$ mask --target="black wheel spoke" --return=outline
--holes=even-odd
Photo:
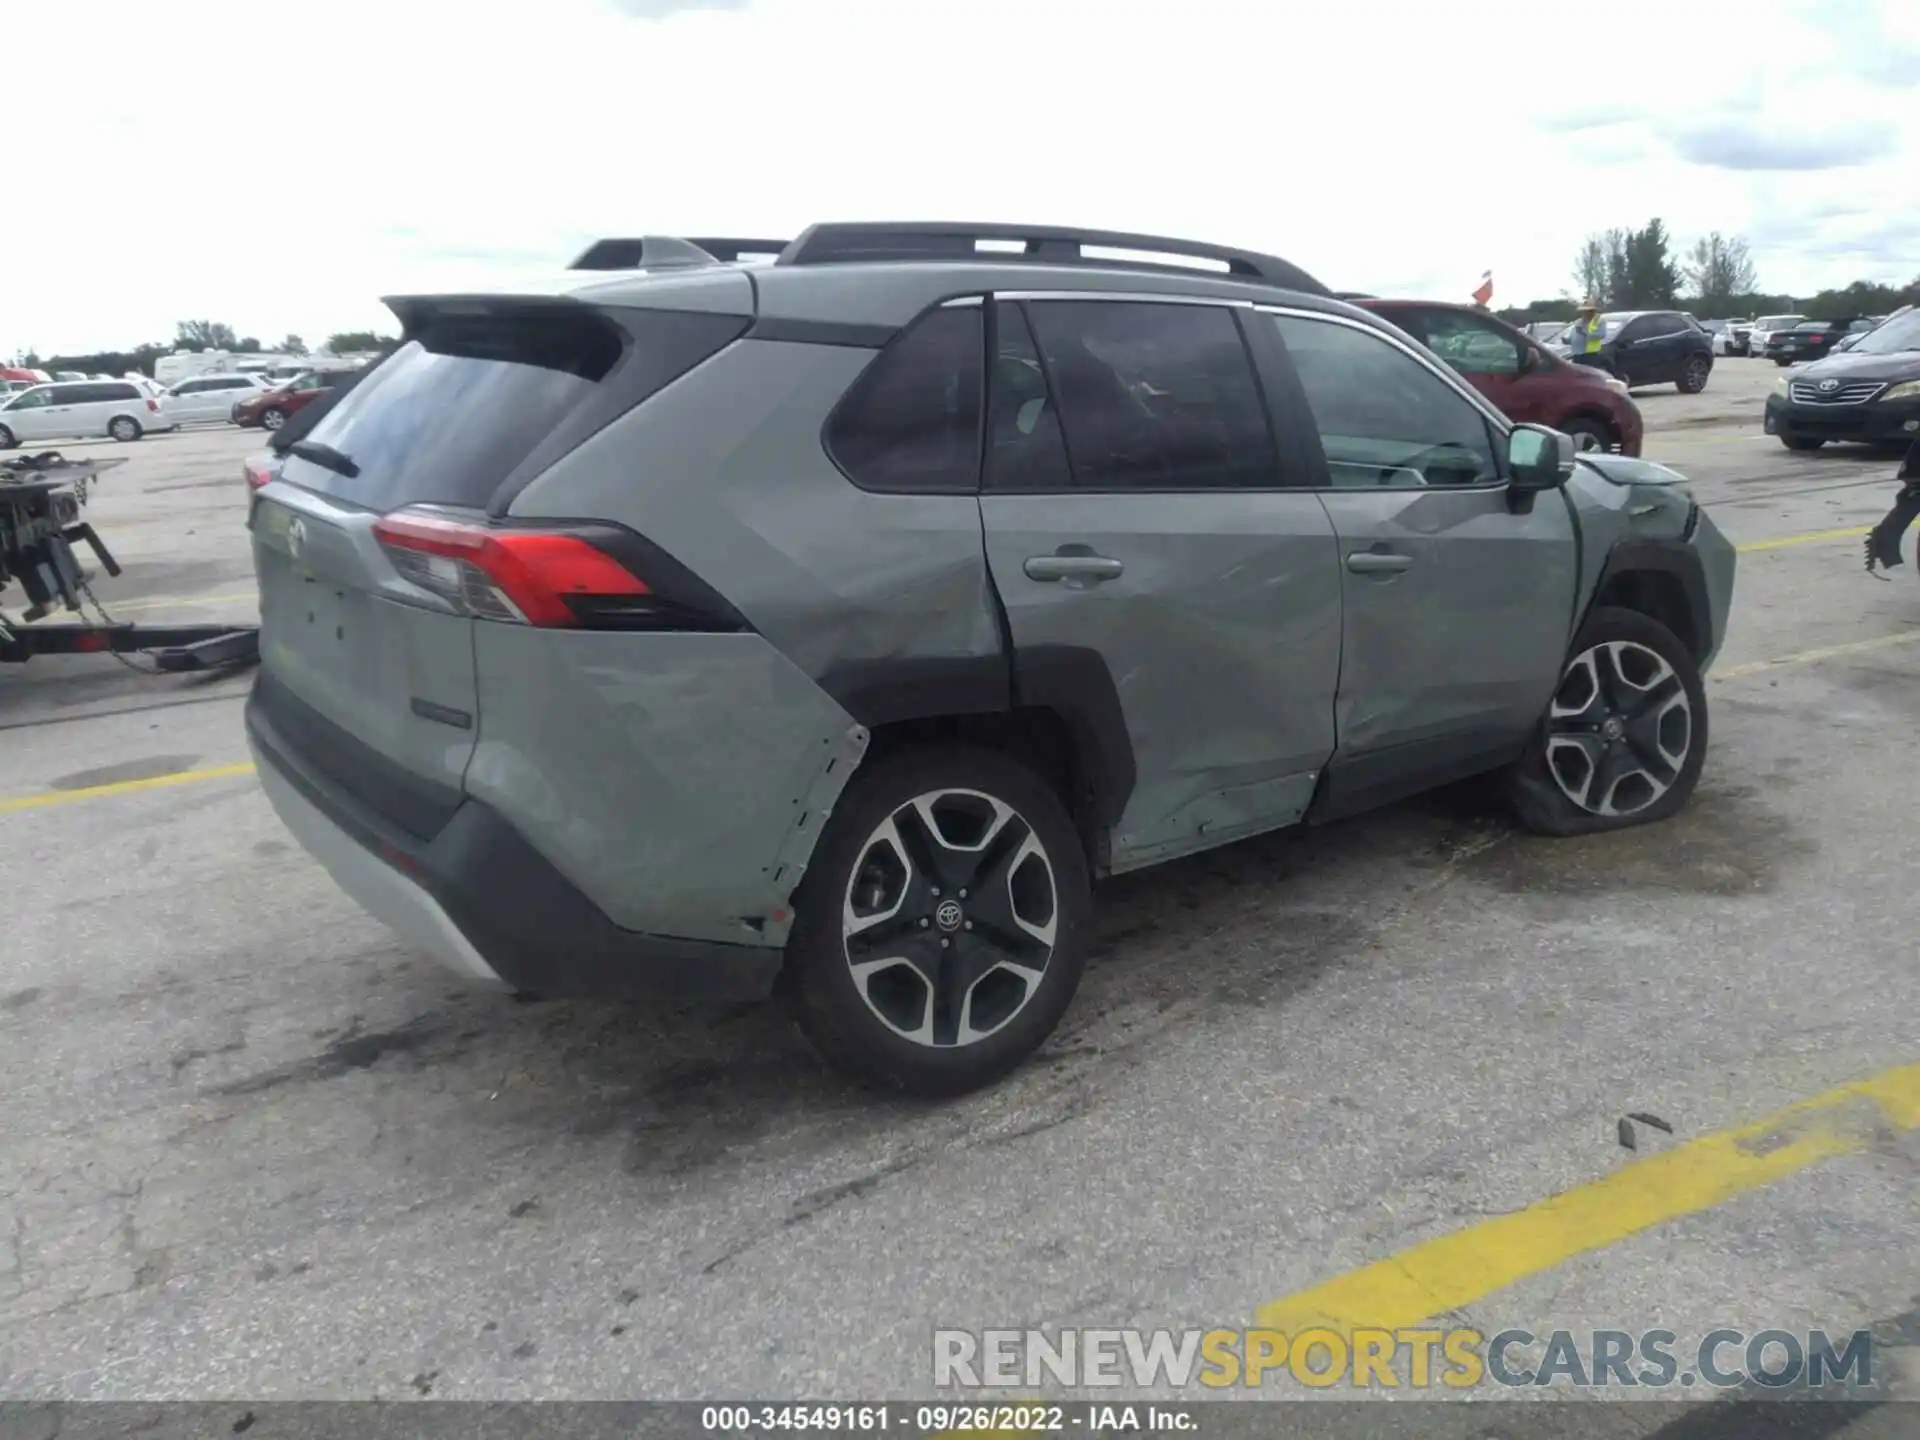
[[[953,936],[941,954],[939,983],[935,989],[933,1041],[937,1046],[959,1044],[968,999],[977,984],[1000,964],[1000,956],[989,946],[969,933]]]
[[[1550,729],[1556,733],[1583,733],[1596,728],[1605,711],[1605,700],[1595,656],[1590,653],[1576,659],[1568,668],[1555,695],[1554,713],[1550,718]]]
[[[877,958],[919,937],[925,927],[921,925],[922,915],[919,908],[904,904],[901,911],[865,927],[848,937],[849,954],[852,959]]]
[[[1593,651],[1593,660],[1601,706],[1608,712],[1617,712],[1621,707],[1623,696],[1631,692],[1631,687],[1621,674],[1616,649],[1611,646],[1602,646]]]
[[[1677,696],[1684,693],[1684,687],[1678,675],[1669,672],[1647,688],[1630,690],[1623,711],[1629,722],[1660,712]]]
[[[915,874],[925,879],[931,887],[945,889],[956,880],[954,854],[933,831],[917,806],[910,804],[901,808],[892,816],[895,828]]]
[[[1549,752],[1549,762],[1562,788],[1575,803],[1586,809],[1596,809],[1604,798],[1605,790],[1598,787],[1606,754],[1606,744],[1597,735],[1578,733],[1558,736],[1554,750]],[[1572,774],[1567,773],[1568,759],[1564,752],[1568,747],[1578,751],[1583,760],[1572,762]]]

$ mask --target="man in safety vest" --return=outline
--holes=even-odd
[[[1601,355],[1604,339],[1604,327],[1598,313],[1598,307],[1592,299],[1587,299],[1578,307],[1576,320],[1571,328],[1570,335],[1569,357],[1576,363],[1607,369]]]

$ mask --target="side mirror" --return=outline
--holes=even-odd
[[[1507,447],[1507,465],[1510,489],[1516,493],[1529,494],[1561,487],[1572,475],[1577,453],[1571,437],[1543,426],[1520,424],[1509,433]]]

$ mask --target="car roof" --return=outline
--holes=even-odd
[[[667,306],[784,320],[898,328],[943,298],[991,291],[1153,293],[1296,305],[1351,316],[1365,315],[1305,271],[1280,257],[1200,242],[1126,233],[993,223],[918,222],[814,225],[790,242],[654,236],[597,241],[564,273],[504,279],[498,287],[448,294],[411,294],[386,299],[403,322],[417,308],[521,297],[616,306]],[[751,263],[749,255],[769,255],[772,263]]]

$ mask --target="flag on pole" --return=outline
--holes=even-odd
[[[1484,273],[1478,286],[1472,293],[1472,297],[1475,303],[1483,307],[1489,307],[1494,293],[1493,278],[1490,270]]]

